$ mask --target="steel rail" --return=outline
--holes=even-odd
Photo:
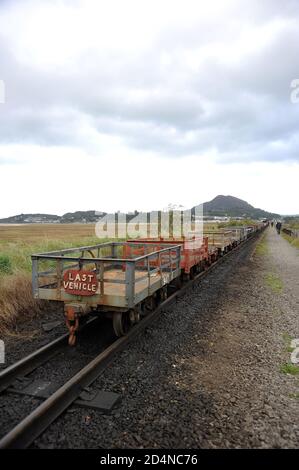
[[[112,360],[117,353],[124,349],[125,346],[150,324],[160,311],[167,307],[178,298],[182,296],[187,290],[199,280],[205,276],[230,256],[251,241],[254,241],[258,235],[263,232],[259,232],[225,254],[204,271],[197,275],[180,289],[175,292],[131,329],[127,335],[118,339],[89,363],[48,398],[33,411],[0,440],[0,449],[26,448],[41,434],[49,427],[51,423],[63,413],[79,396],[86,386],[91,385]]]
[[[55,340],[49,343],[22,359],[8,367],[0,372],[0,393],[4,391],[20,376],[24,376],[35,370],[46,362],[59,352],[61,348],[65,345],[67,345],[69,334],[66,334],[61,336]]]
[[[23,358],[0,372],[0,393],[6,390],[18,377],[27,375],[51,359],[60,352],[62,348],[68,346],[69,333],[66,333]],[[96,320],[98,318],[91,318],[81,329],[81,331]]]

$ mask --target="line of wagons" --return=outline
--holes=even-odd
[[[32,282],[34,298],[64,302],[66,323],[70,333],[69,344],[74,345],[81,318],[91,314],[102,314],[112,319],[114,331],[117,336],[125,335],[133,325],[139,321],[141,317],[151,311],[175,289],[180,288],[182,282],[192,278],[198,273],[216,261],[220,257],[265,227],[263,223],[250,226],[232,227],[215,231],[205,231],[202,238],[154,238],[130,239],[124,242],[108,242],[92,246],[82,247],[32,255]]]

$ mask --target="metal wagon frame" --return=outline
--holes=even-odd
[[[203,235],[208,237],[208,242],[209,248],[210,250],[210,247],[214,249],[214,248],[218,249],[218,250],[220,254],[225,253],[231,249],[233,245],[234,238],[233,233],[231,230],[204,230]]]
[[[135,243],[136,246],[144,245],[145,255],[132,258],[127,258],[116,255],[118,251],[126,246],[128,242],[107,242],[101,244],[36,254],[32,254],[32,285],[34,298],[39,299],[62,301],[66,303],[75,303],[87,305],[94,308],[99,306],[109,308],[126,310],[134,307],[148,297],[152,295],[158,290],[168,284],[180,275],[180,245],[159,245],[159,249],[155,250],[155,245],[150,246],[141,242]],[[77,269],[81,270],[88,265],[94,265],[92,270],[96,273],[99,284],[99,288],[95,294],[89,297],[84,297],[66,293],[62,284],[63,273],[70,269]],[[41,261],[51,261],[55,264],[54,268],[47,271],[39,271],[39,263]],[[114,269],[118,270],[119,277],[114,278],[105,276]],[[108,250],[108,255],[100,256],[103,249]],[[110,293],[104,293],[109,284]],[[151,266],[154,258],[156,266]],[[147,273],[141,277],[140,272]],[[70,256],[76,254],[81,256]],[[118,291],[122,291],[120,296]]]

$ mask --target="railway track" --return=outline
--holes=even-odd
[[[10,366],[0,373],[0,393],[6,390],[18,377],[23,376],[23,377],[29,374],[49,360],[57,354],[61,349],[67,345],[69,335],[66,334],[61,336],[55,340],[40,348],[29,355]]]
[[[0,394],[6,390],[20,377],[24,377],[26,376],[47,362],[60,352],[65,348],[68,348],[68,342],[69,334],[67,333],[45,345],[0,372]],[[81,331],[93,325],[97,320],[97,318],[92,318],[81,327]]]
[[[205,270],[198,274],[165,300],[153,311],[148,314],[124,336],[116,340],[59,388],[27,416],[0,440],[0,449],[25,448],[31,445],[37,437],[43,433],[50,425],[56,419],[79,397],[86,387],[90,386],[119,352],[143,330],[147,327],[162,310],[168,307],[180,297],[196,283],[234,253],[255,240],[261,234],[257,234],[224,255]],[[45,363],[62,349],[67,343],[68,333],[38,350],[0,373],[0,392],[5,391],[18,376],[28,374]],[[96,319],[92,319],[89,323]]]

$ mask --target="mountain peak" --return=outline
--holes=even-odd
[[[271,218],[279,215],[278,214],[274,214],[254,207],[247,202],[239,198],[229,195],[219,195],[210,201],[203,203],[203,209],[204,215],[219,216],[225,216],[238,217],[242,216],[250,218]]]
[[[219,210],[224,210],[237,209],[235,208],[247,210],[248,209],[253,209],[253,206],[241,199],[230,195],[219,195],[214,198],[214,199],[210,201],[205,203],[206,209],[211,210],[215,208]]]

